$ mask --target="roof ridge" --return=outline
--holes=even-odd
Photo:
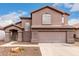
[[[65,14],[69,15],[70,14],[64,11],[54,7],[55,6],[45,6],[32,12],[33,13],[34,13],[45,8],[47,8],[54,9],[54,10],[59,12]]]
[[[8,25],[2,28],[6,29],[5,28],[13,25],[14,26],[21,22],[21,21],[17,22],[16,21],[15,25],[13,24]]]

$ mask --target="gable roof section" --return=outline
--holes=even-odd
[[[2,29],[5,29],[12,26],[19,27],[17,28],[23,29],[21,27],[17,26],[16,25],[20,23],[21,23],[21,21],[16,23],[15,24],[15,25],[12,24],[5,27]]]
[[[48,9],[54,10],[58,12],[63,14],[70,15],[70,14],[65,12],[61,10],[56,9],[58,8],[47,6],[44,7],[39,9],[32,12],[33,13],[37,12],[45,8],[50,8]]]
[[[22,16],[22,17],[19,18],[21,19],[31,19],[31,17]]]

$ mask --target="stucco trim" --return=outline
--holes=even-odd
[[[33,19],[30,17],[26,17],[22,16],[22,17],[19,18],[21,19]]]
[[[30,27],[33,29],[35,28],[36,29],[45,29],[43,28],[48,29],[76,29],[72,27],[41,27],[37,26],[39,27],[35,26]]]
[[[12,26],[16,27],[22,30],[23,29],[15,25],[11,25],[6,27],[5,26],[4,30]]]
[[[20,23],[21,23],[21,21],[16,23],[15,24],[15,25],[12,24],[7,26],[3,28],[4,30],[9,27],[14,26],[19,28],[22,29],[21,27],[15,26]]]

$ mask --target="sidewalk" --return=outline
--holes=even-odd
[[[31,44],[27,45],[28,44],[13,44],[17,42],[15,41],[11,41],[13,42],[6,43],[2,45],[0,45],[0,47],[12,47],[16,46],[25,47],[40,47],[37,45],[32,44],[34,45]]]

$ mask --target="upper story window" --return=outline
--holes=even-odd
[[[30,23],[25,23],[25,31],[29,31],[30,29]]]
[[[47,14],[43,14],[42,17],[42,24],[51,24],[51,14],[45,13]]]
[[[62,15],[62,23],[64,23],[64,15]]]

